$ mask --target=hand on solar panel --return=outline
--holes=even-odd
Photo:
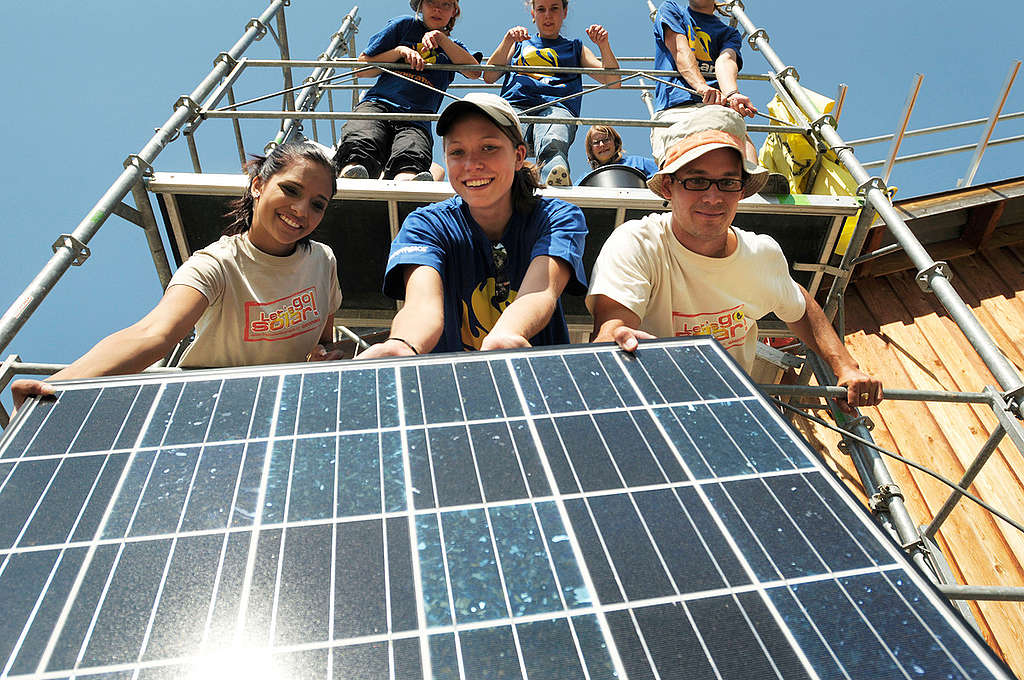
[[[652,335],[637,328],[641,322],[639,316],[617,301],[604,295],[595,295],[593,303],[594,331],[591,336],[591,342],[615,342],[623,351],[632,352],[636,350],[641,339],[648,340],[656,338]]]
[[[329,349],[322,344],[317,344],[306,359],[309,361],[332,361],[341,359],[344,353],[339,349]]]
[[[11,391],[15,410],[18,409],[27,398],[33,396],[53,396],[55,392],[54,388],[45,382],[32,379],[20,379],[11,383]]]

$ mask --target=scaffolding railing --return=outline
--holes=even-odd
[[[905,111],[901,132],[846,142],[838,135],[836,117],[818,112],[799,82],[797,71],[783,62],[769,44],[767,31],[756,27],[738,0],[719,4],[719,11],[741,27],[752,47],[764,56],[772,70],[766,74],[741,74],[741,79],[769,83],[799,125],[771,120],[772,125],[749,124],[751,133],[802,133],[817,146],[832,151],[855,178],[865,205],[844,257],[830,269],[834,279],[824,301],[825,312],[842,327],[844,295],[876,215],[881,218],[914,265],[921,290],[934,293],[999,383],[981,393],[930,392],[887,389],[885,398],[951,401],[988,405],[999,423],[929,526],[917,528],[877,448],[871,440],[869,421],[862,416],[847,421],[833,409],[844,428],[844,443],[873,502],[873,509],[915,560],[938,581],[939,588],[953,599],[1024,599],[1024,589],[992,585],[960,585],[951,583],[932,539],[1000,443],[1007,438],[1024,454],[1024,381],[950,284],[947,264],[933,260],[892,206],[885,181],[868,173],[869,168],[958,153],[974,152],[964,182],[970,184],[986,148],[1024,140],[1024,135],[992,140],[995,124],[1024,118],[1024,112],[1003,114],[1001,110],[1021,62],[1011,67],[1000,103],[990,117],[907,131],[911,105]],[[218,56],[213,69],[190,94],[179,98],[170,117],[139,153],[128,156],[122,173],[71,234],[58,237],[51,260],[0,318],[0,353],[5,349],[66,270],[87,260],[89,242],[112,213],[144,228],[159,279],[165,287],[170,279],[170,267],[145,184],[161,151],[179,135],[185,138],[194,172],[203,172],[196,132],[208,120],[230,120],[239,158],[245,162],[243,120],[278,120],[281,126],[268,147],[303,134],[308,121],[312,138],[318,140],[317,122],[330,121],[332,146],[337,142],[337,121],[380,117],[374,114],[335,110],[334,92],[351,92],[353,107],[365,85],[359,83],[360,74],[371,69],[409,70],[408,64],[366,64],[355,59],[355,32],[359,22],[356,7],[346,16],[324,53],[316,60],[291,59],[283,10],[289,0],[273,0],[259,17],[250,21],[234,47]],[[967,145],[861,163],[853,149],[890,141],[894,150],[904,138],[984,126],[981,142]],[[640,92],[650,110],[650,81],[675,77],[676,73],[643,68],[598,69],[530,66],[478,66],[476,71],[619,75],[627,93]],[[808,353],[804,375],[815,374],[821,386],[764,386],[770,393],[790,397],[837,399],[843,394],[822,362]],[[282,88],[241,102],[236,100],[235,86],[249,70],[280,69]],[[646,118],[573,117],[543,118],[523,115],[523,122],[562,122],[574,125],[607,125],[648,128],[671,125]],[[47,375],[62,366],[24,362],[13,354],[0,364],[0,391],[16,375]],[[243,53],[269,32],[270,21],[276,21],[280,59],[249,59]],[[437,114],[386,114],[392,120],[437,120]],[[244,107],[280,98],[281,110],[252,110]],[[295,69],[311,69],[310,75],[297,85],[292,78]],[[427,65],[428,69],[465,70],[463,65]],[[621,58],[622,63],[649,63],[650,57]],[[0,427],[7,427],[9,416],[0,405]],[[487,85],[459,84],[456,89],[485,89]],[[130,191],[137,207],[122,203]],[[317,110],[326,95],[327,110]]]

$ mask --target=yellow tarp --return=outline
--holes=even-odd
[[[801,134],[770,133],[759,152],[759,161],[762,166],[787,177],[792,193],[828,195],[855,196],[858,185],[854,178],[839,162],[835,154],[830,151],[819,156],[812,144]],[[835,249],[836,254],[844,255],[858,219],[859,213],[846,219]],[[768,111],[773,117],[793,124],[797,123],[777,95],[768,103]],[[822,115],[831,113],[835,104],[833,100],[805,88],[806,93]]]

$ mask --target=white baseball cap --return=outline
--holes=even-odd
[[[437,122],[437,134],[444,137],[454,120],[463,112],[470,110],[483,114],[498,126],[504,128],[514,128],[516,136],[521,139],[521,125],[517,114],[509,102],[503,98],[493,93],[473,92],[466,95],[461,99],[451,102],[442,112]]]

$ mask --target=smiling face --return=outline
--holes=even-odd
[[[458,14],[458,4],[456,0],[423,0],[420,4],[420,10],[422,14],[423,20],[428,29],[433,30],[441,30],[446,28],[449,24]]]
[[[611,136],[604,132],[598,131],[589,140],[591,155],[601,164],[605,164],[612,160],[617,154],[616,146]]]
[[[680,181],[690,177],[701,177],[714,180],[726,178],[743,179],[743,172],[739,152],[731,148],[719,148],[708,152],[679,169],[673,176],[667,177],[664,184],[665,196],[671,203],[673,232],[681,244],[691,251],[711,257],[721,257],[730,254],[730,228],[743,192],[723,192],[714,183],[705,191],[686,190]]]
[[[562,0],[533,0],[531,11],[531,16],[538,29],[539,35],[544,38],[556,38],[559,34],[563,23],[567,15],[567,7]]]
[[[253,180],[254,202],[252,225],[248,232],[250,241],[262,251],[272,255],[283,256],[294,252],[296,242],[310,234],[319,224],[325,213],[333,188],[333,179],[328,169],[305,158],[299,157],[264,182],[258,177]]]
[[[474,218],[486,231],[490,225],[496,225],[503,229],[512,213],[511,189],[516,171],[523,167],[526,155],[526,146],[516,144],[489,118],[482,114],[469,112],[465,114],[451,124],[444,137],[444,149],[449,180],[457,194],[467,203]]]

